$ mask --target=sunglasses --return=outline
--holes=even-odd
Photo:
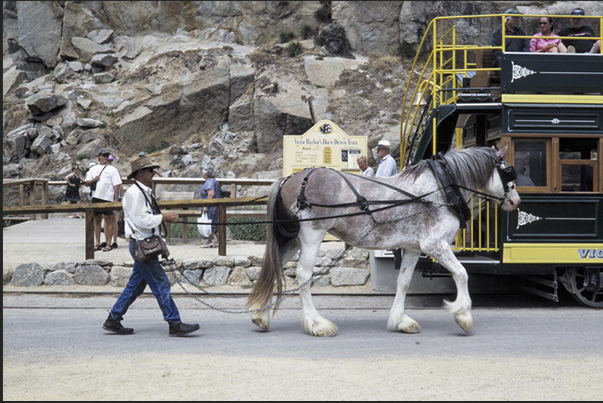
[[[548,22],[540,22],[539,25],[548,25]]]
[[[108,157],[112,154],[108,153],[102,153],[104,154],[100,154],[100,156],[107,157]]]

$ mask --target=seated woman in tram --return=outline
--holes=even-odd
[[[530,42],[530,52],[564,53],[567,53],[567,48],[565,47],[560,39],[533,38]],[[559,36],[553,33],[554,29],[552,18],[548,17],[540,17],[540,32],[533,36],[548,37],[550,36],[557,37]]]

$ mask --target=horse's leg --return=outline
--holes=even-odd
[[[404,313],[405,298],[408,291],[415,267],[420,255],[419,253],[404,250],[403,252],[399,276],[398,274],[396,295],[391,309],[388,324],[389,331],[399,331],[405,333],[416,333],[420,332],[420,325],[414,320]]]
[[[458,260],[452,251],[449,244],[443,241],[434,248],[424,251],[433,257],[443,266],[451,272],[457,288],[457,297],[454,302],[444,301],[446,309],[453,314],[458,325],[467,333],[471,332],[473,328],[473,320],[471,312],[471,300],[468,289],[468,275],[466,270]]]
[[[252,319],[252,323],[259,327],[263,330],[268,331],[270,330],[270,313],[273,309],[269,308],[257,312],[253,314]],[[289,242],[285,245],[283,247],[279,248],[277,253],[281,253],[281,260],[280,260],[283,265],[291,259],[299,249],[299,241],[295,239]],[[273,297],[268,300],[266,306],[272,305]],[[282,269],[282,267],[278,269]]]
[[[302,305],[302,328],[305,333],[314,336],[334,336],[337,330],[337,326],[335,324],[321,316],[314,307],[311,294],[311,284],[309,281],[312,277],[314,266],[320,245],[326,233],[322,233],[317,236],[313,236],[314,239],[310,242],[302,242],[298,266],[296,271],[298,284],[303,284],[307,282],[299,291]]]

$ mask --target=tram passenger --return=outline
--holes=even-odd
[[[526,36],[525,30],[519,26],[521,21],[520,17],[514,15],[521,15],[521,13],[515,9],[510,9],[504,12],[507,14],[513,14],[505,18],[505,36]],[[505,52],[530,52],[530,41],[526,38],[506,38],[505,43]],[[499,47],[502,46],[502,27],[498,27],[493,33],[491,37],[491,45]],[[498,49],[494,49],[492,52],[495,57],[493,60],[493,67],[501,67],[502,50]]]
[[[377,159],[380,160],[378,169],[375,175],[377,177],[388,177],[393,176],[397,174],[397,165],[395,160],[390,154],[391,143],[387,140],[382,140],[378,143],[377,150]]]
[[[357,164],[361,171],[360,174],[362,176],[372,177],[375,176],[375,172],[374,172],[373,168],[369,167],[367,163],[366,157],[362,154],[361,156],[357,158]]]
[[[566,53],[567,49],[560,39],[555,39],[533,38],[530,42],[530,52],[562,53]],[[541,17],[539,22],[540,28],[540,32],[534,35],[538,37],[558,37],[558,35],[554,34],[554,27],[552,18],[548,17]]]
[[[517,159],[515,162],[515,166],[517,177],[515,181],[515,186],[535,186],[535,185],[531,178],[525,175],[526,168],[526,164],[525,160],[521,159]]]
[[[595,35],[593,29],[585,25],[585,19],[580,16],[585,16],[585,11],[581,8],[576,8],[569,14],[577,17],[570,18],[570,27],[564,29],[559,32],[559,36],[564,37],[594,37]],[[562,42],[567,48],[569,53],[600,53],[600,40],[595,41],[593,40],[569,39],[563,39]]]

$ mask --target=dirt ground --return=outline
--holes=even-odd
[[[285,358],[242,358],[208,355],[187,355],[179,356],[151,354],[147,356],[96,357],[93,361],[71,358],[62,358],[52,362],[41,360],[21,361],[3,360],[3,400],[265,400],[600,400],[600,393],[601,375],[592,370],[602,364],[596,357],[579,363],[574,360],[539,360],[518,358],[500,359],[460,359],[453,357],[429,360],[409,359],[380,359],[372,361],[353,359],[312,360]]]

